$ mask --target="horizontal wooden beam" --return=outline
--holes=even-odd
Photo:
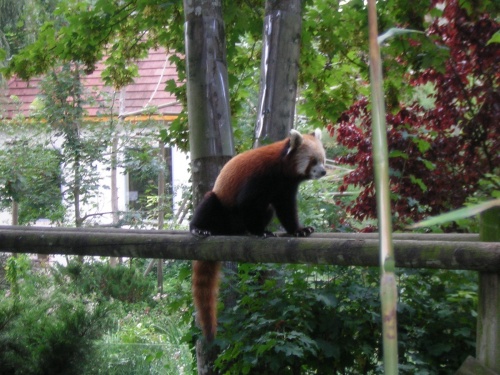
[[[459,369],[454,375],[499,375],[492,370],[487,368],[481,363],[473,357],[469,356]]]
[[[356,234],[330,234],[316,233],[308,238],[296,238],[290,237],[264,238],[236,236],[214,236],[206,238],[195,238],[187,232],[179,232],[144,230],[71,228],[53,228],[0,226],[0,251],[5,252],[76,255],[87,256],[100,256],[200,260],[214,260],[259,263],[291,263],[328,264],[362,266],[379,266],[378,241],[376,235]],[[474,235],[432,235],[412,234],[408,236],[397,234],[394,241],[396,267],[473,270],[491,272],[497,272],[500,268],[500,242],[476,242]]]

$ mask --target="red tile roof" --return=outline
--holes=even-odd
[[[117,91],[110,87],[105,85],[101,78],[101,74],[104,67],[103,62],[98,63],[95,71],[83,79],[85,87],[96,97],[96,93],[105,93],[104,97],[114,98],[113,111],[114,115],[135,113],[149,106],[160,107],[156,113],[166,116],[171,119],[175,118],[182,108],[180,104],[176,103],[176,97],[165,91],[166,81],[173,79],[177,81],[176,67],[168,61],[168,55],[164,49],[150,50],[149,56],[143,60],[138,61],[138,76],[133,83]],[[13,77],[8,83],[8,87],[0,99],[0,104],[4,109],[0,114],[8,118],[12,118],[21,111],[24,116],[29,117],[31,104],[39,92],[38,86],[41,79],[35,78],[27,82]],[[95,104],[86,106],[87,116],[93,117],[110,112],[110,98],[105,109],[106,102],[102,95],[98,95]],[[120,114],[120,95],[124,95],[124,105]],[[11,96],[17,97],[19,101],[18,105],[12,100]]]

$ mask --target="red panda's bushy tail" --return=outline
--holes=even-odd
[[[193,265],[193,272],[192,283],[193,297],[196,310],[197,321],[200,326],[207,341],[211,342],[215,338],[217,327],[217,299],[219,284],[219,273],[221,265],[220,262],[212,261],[195,261]]]

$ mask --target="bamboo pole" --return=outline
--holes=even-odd
[[[369,35],[370,73],[372,103],[372,132],[373,154],[377,200],[377,205],[380,239],[380,251],[381,279],[380,283],[381,293],[383,333],[383,347],[384,369],[386,375],[398,374],[397,316],[397,288],[394,270],[395,264],[392,241],[391,206],[390,201],[388,157],[385,118],[385,106],[383,92],[382,66],[378,41],[378,32],[376,8],[376,0],[368,0]]]

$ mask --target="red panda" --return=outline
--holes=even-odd
[[[325,153],[321,140],[321,132],[318,128],[313,134],[301,134],[295,130],[291,130],[289,138],[245,152],[234,157],[223,167],[216,181],[212,191],[208,192],[195,211],[190,224],[190,232],[194,235],[203,237],[211,235],[240,235],[275,236],[271,232],[267,232],[266,228],[275,213],[287,233],[299,237],[306,237],[314,232],[314,228],[300,226],[298,218],[296,198],[299,184],[303,181],[320,178],[326,174],[325,163]],[[206,340],[211,341],[215,338],[217,322],[216,310],[220,263],[213,261],[195,261],[193,268],[193,294],[198,320]]]

